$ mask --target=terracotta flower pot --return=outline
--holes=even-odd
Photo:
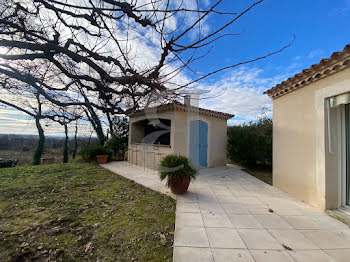
[[[108,159],[108,155],[98,155],[97,157],[96,155],[97,161],[99,164],[103,164],[107,163]]]
[[[187,192],[190,182],[190,181],[188,178],[184,177],[175,177],[177,178],[173,178],[168,181],[168,184],[170,188],[172,193],[179,195],[185,194]]]
[[[50,158],[41,158],[42,162],[42,164],[54,164],[56,159],[57,158],[52,157]]]

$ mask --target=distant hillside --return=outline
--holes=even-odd
[[[33,155],[36,148],[38,140],[38,136],[34,135],[28,135],[6,134],[0,134],[0,158],[5,159],[19,159],[18,165],[30,165],[32,162]],[[45,145],[43,157],[55,157],[59,163],[60,162],[63,154],[63,146],[64,138],[55,136],[47,136],[45,141]],[[93,137],[90,138],[86,137],[78,137],[77,141],[78,143],[78,153],[84,145],[94,145],[99,143],[97,139]],[[74,144],[73,137],[70,137],[69,146],[69,152],[72,153],[74,149]]]

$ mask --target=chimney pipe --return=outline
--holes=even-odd
[[[184,105],[189,106],[191,106],[191,96],[190,95],[186,95],[185,97],[184,95]]]

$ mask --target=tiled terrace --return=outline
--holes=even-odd
[[[285,261],[333,261],[346,262],[350,261],[350,230],[348,226],[312,207],[265,183],[234,167],[223,167],[217,168],[200,170],[197,180],[191,184],[189,191],[186,195],[176,197],[177,203],[174,248],[174,262],[203,262],[258,261],[278,262]],[[132,166],[126,163],[119,162],[102,165],[108,169],[145,186],[161,192],[170,194],[153,171],[145,171],[140,167]]]

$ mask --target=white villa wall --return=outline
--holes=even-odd
[[[273,121],[274,126],[273,131],[273,185],[289,193],[302,200],[322,209],[335,208],[338,201],[339,189],[338,185],[339,167],[339,148],[335,147],[335,153],[330,155],[327,149],[326,137],[327,137],[325,102],[327,98],[338,95],[343,93],[350,92],[350,68],[329,76],[290,93],[275,99],[273,102]],[[333,130],[331,136],[332,141],[339,141],[339,130]],[[332,120],[335,121],[337,113],[331,110]]]

